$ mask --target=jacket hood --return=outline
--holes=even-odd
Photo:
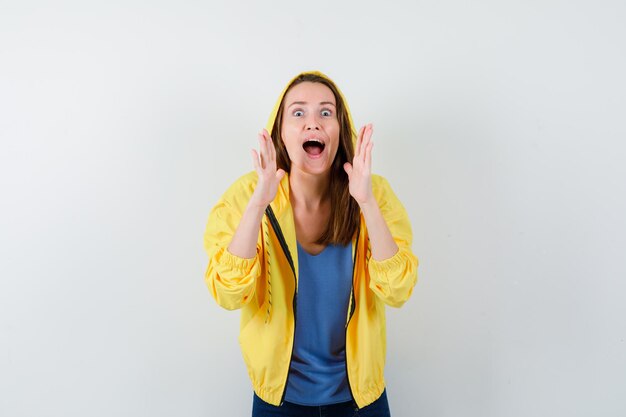
[[[356,144],[356,134],[354,124],[347,101],[345,97],[337,85],[325,74],[319,71],[306,71],[300,73],[292,78],[283,89],[278,98],[269,118],[266,128],[271,135],[278,111],[282,103],[284,97],[288,89],[295,80],[302,75],[311,74],[322,77],[334,84],[341,97],[347,113],[352,132],[352,141],[355,146]]]

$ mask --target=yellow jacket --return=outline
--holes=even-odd
[[[257,179],[256,171],[243,176],[230,186],[210,213],[204,236],[204,246],[209,258],[205,280],[211,294],[220,306],[230,310],[241,309],[239,342],[254,390],[259,397],[272,405],[280,405],[284,398],[290,366],[295,332],[298,272],[295,225],[289,197],[289,175],[284,175],[276,195],[263,218],[257,242],[256,256],[251,259],[240,258],[230,253],[227,249],[255,187]],[[399,249],[391,258],[381,261],[372,260],[367,229],[361,214],[359,231],[352,241],[353,269],[353,280],[348,310],[346,314],[346,364],[349,386],[353,397],[359,408],[364,407],[378,399],[385,388],[384,371],[386,349],[385,304],[399,308],[410,296],[417,279],[418,260],[411,251],[412,235],[410,223],[406,211],[384,178],[373,174],[372,179],[373,192],[384,218]],[[270,132],[276,112],[275,108],[267,128]]]

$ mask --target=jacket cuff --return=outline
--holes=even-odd
[[[242,274],[247,275],[251,271],[256,261],[257,257],[256,253],[254,258],[243,258],[233,254],[228,251],[228,249],[224,249],[218,262],[226,269],[234,270]]]
[[[375,260],[374,258],[370,257],[369,262],[369,267],[372,268],[372,272],[376,273],[378,275],[386,275],[389,271],[394,269],[400,267],[404,262],[402,254],[402,250],[399,248],[397,252],[391,257],[380,261]]]

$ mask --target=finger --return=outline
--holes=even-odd
[[[361,129],[361,139],[359,142],[359,155],[360,157],[363,153],[363,140],[365,137],[365,131],[367,130],[367,126],[363,126]]]
[[[371,165],[372,161],[371,157],[372,153],[372,149],[374,145],[374,143],[370,141],[365,151],[365,164],[367,172],[371,172]]]
[[[280,182],[284,176],[286,172],[282,169],[278,169],[276,173],[276,178],[278,182]]]
[[[266,167],[270,165],[273,159],[272,154],[272,148],[273,146],[271,142],[271,139],[268,132],[264,128],[262,132],[264,138],[265,148],[266,154],[265,152],[266,160]]]
[[[345,162],[347,163],[344,163],[343,167],[346,172],[348,176],[349,178],[352,172],[352,166],[349,162]]]
[[[256,151],[257,150],[252,149],[251,152],[252,157],[253,161],[253,165],[256,172],[259,173],[260,171],[259,157]]]
[[[265,146],[264,142],[265,142],[264,138],[260,133],[258,137],[259,143],[259,152],[260,168],[262,171],[265,167],[266,163],[265,164],[266,159],[265,152]]]
[[[364,129],[365,131],[365,126],[364,126],[360,128],[357,140],[357,144],[355,152],[355,157],[359,156],[361,151],[361,146],[363,137]]]
[[[276,150],[275,145],[272,138],[269,133],[266,129],[263,129],[269,142],[269,148],[270,152],[269,156],[271,161],[275,161],[276,159]]]
[[[361,160],[364,164],[365,162],[365,151],[367,148],[367,146],[370,142],[370,136],[371,138],[370,129],[370,125],[365,125],[363,131],[363,138],[361,141],[361,152],[359,155],[359,160]]]

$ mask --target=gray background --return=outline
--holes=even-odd
[[[219,309],[202,281],[207,261],[201,240],[209,210],[229,184],[252,167],[249,153],[284,83],[301,70],[320,69],[335,80],[347,97],[357,124],[375,123],[374,170],[387,177],[409,212],[414,227],[414,251],[420,259],[419,281],[412,298],[402,309],[388,309],[388,393],[393,416],[626,416],[626,315],[623,252],[626,247],[625,145],[626,135],[626,4],[622,1],[424,1],[400,3],[366,2],[141,2],[0,1],[0,270],[0,416],[245,416],[251,413],[252,391],[237,342],[239,313]]]

